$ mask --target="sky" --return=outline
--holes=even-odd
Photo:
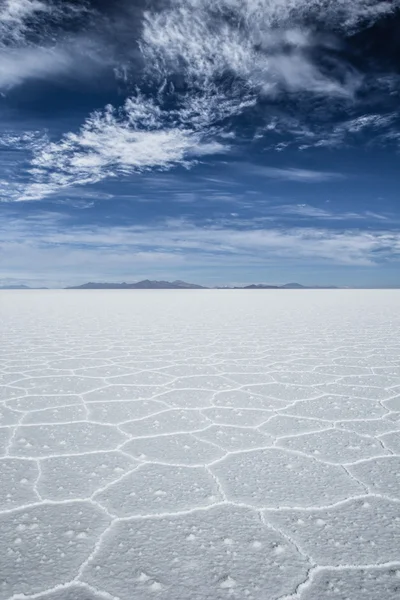
[[[143,279],[178,279],[208,285],[299,282],[305,285],[372,286],[400,286],[400,213],[399,200],[400,102],[400,0],[0,0],[0,284],[60,287],[92,281],[131,282]]]

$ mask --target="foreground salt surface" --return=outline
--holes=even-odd
[[[394,600],[400,597],[400,294],[394,291],[69,291],[1,292],[0,409],[0,599],[85,600],[219,600],[226,599],[249,600]]]

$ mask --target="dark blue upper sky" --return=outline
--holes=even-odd
[[[60,0],[0,0],[0,285],[17,284],[60,286],[89,281],[132,281],[144,278],[181,279],[212,285],[254,282],[384,286],[400,284],[399,150],[400,146],[400,0]]]

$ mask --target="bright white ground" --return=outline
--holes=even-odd
[[[284,600],[399,600],[400,584],[400,291],[266,291],[31,291],[1,292],[0,407],[0,599],[87,600],[113,599],[130,600]]]

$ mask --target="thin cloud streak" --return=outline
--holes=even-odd
[[[330,181],[341,180],[346,178],[346,176],[340,173],[319,171],[290,167],[291,168],[279,168],[264,166],[247,165],[245,164],[241,166],[254,174],[260,176],[273,179],[277,179],[283,181],[289,181],[309,183],[316,183]]]

